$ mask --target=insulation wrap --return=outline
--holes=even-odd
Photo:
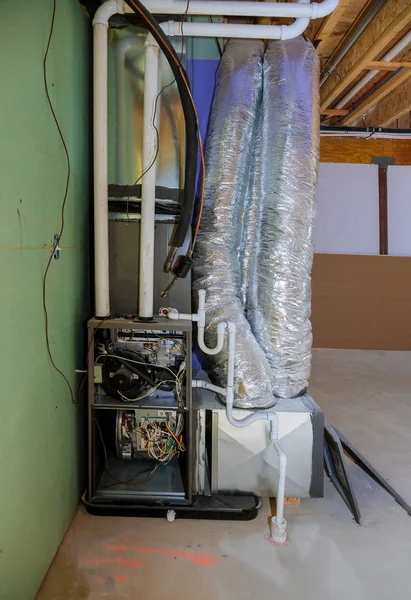
[[[250,279],[251,269],[253,265],[253,251],[256,237],[258,233],[257,229],[259,225],[259,215],[258,211],[260,190],[260,171],[261,149],[261,111],[259,106],[257,110],[252,149],[251,163],[244,206],[243,217],[243,227],[240,251],[241,289],[241,298],[246,316],[248,311],[249,297],[253,292],[250,285]]]
[[[245,199],[248,193],[253,151],[253,140],[257,111],[261,102],[263,42],[254,40],[230,40],[227,44],[218,70],[206,150],[206,166],[207,170],[204,211],[195,250],[193,273],[194,289],[206,289],[206,318],[205,341],[209,347],[214,347],[216,342],[216,324],[220,321],[233,321],[237,327],[235,364],[236,390],[234,405],[241,408],[261,408],[271,406],[276,402],[272,392],[272,373],[266,357],[254,336],[245,315],[241,297],[240,249],[243,237]],[[213,378],[218,385],[225,386],[227,375],[227,344],[219,354],[210,357]]]
[[[279,397],[294,397],[306,389],[310,373],[312,337],[310,320],[311,304],[311,271],[313,256],[313,233],[315,213],[317,176],[319,156],[319,74],[318,57],[311,43],[299,37],[292,40],[269,42],[264,58],[264,90],[262,102],[260,197],[255,240],[252,257],[248,317],[254,333],[265,353],[273,372],[274,392]]]

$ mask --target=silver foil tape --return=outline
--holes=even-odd
[[[254,131],[254,137],[252,143],[252,152],[249,176],[244,206],[242,236],[240,251],[241,293],[240,295],[246,316],[248,311],[249,296],[252,292],[250,284],[250,278],[252,263],[253,250],[257,233],[259,215],[258,211],[260,191],[260,170],[261,148],[261,106],[257,107],[256,121]]]
[[[204,211],[194,257],[193,277],[194,289],[206,289],[206,321],[205,340],[210,348],[216,344],[216,324],[220,321],[233,321],[237,327],[235,365],[236,385],[235,406],[242,408],[260,408],[274,405],[275,401],[271,391],[272,383],[272,373],[266,357],[251,331],[241,300],[241,282],[240,251],[243,235],[245,201],[249,188],[253,150],[253,140],[257,111],[261,102],[263,42],[254,40],[230,40],[227,44],[218,70],[206,151],[206,162],[207,172]],[[209,357],[212,368],[211,376],[220,385],[226,385],[227,367],[227,344],[218,355]]]
[[[307,387],[310,373],[312,337],[310,320],[311,304],[311,271],[313,256],[313,232],[316,202],[316,191],[319,151],[319,67],[317,55],[311,43],[300,37],[292,40],[269,42],[264,58],[264,90],[262,103],[260,200],[251,268],[248,317],[254,333],[267,357],[273,372],[275,394],[286,398],[296,396]]]

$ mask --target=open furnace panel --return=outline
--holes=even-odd
[[[91,320],[89,324],[89,388],[88,392],[89,430],[89,501],[95,503],[166,503],[179,505],[191,502],[192,488],[192,458],[191,428],[192,414],[191,391],[191,322],[179,322],[175,329],[168,319],[160,318],[148,324],[125,319]]]

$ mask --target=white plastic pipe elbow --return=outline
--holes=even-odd
[[[220,322],[217,326],[217,342],[215,348],[209,348],[205,343],[204,338],[205,330],[204,326],[198,325],[198,344],[201,351],[208,355],[215,355],[219,353],[223,349],[224,341],[224,335],[227,324],[226,322]]]
[[[108,23],[111,16],[115,14],[122,14],[124,13],[122,0],[106,0],[97,10],[94,16],[93,21],[93,26],[99,24],[104,25],[108,28]]]

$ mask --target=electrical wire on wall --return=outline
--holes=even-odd
[[[205,162],[203,145],[200,131],[199,120],[195,104],[190,87],[188,77],[175,50],[170,41],[149,11],[137,0],[125,0],[126,4],[142,17],[151,33],[156,40],[166,57],[169,63],[175,78],[180,95],[184,114],[186,129],[186,148],[185,183],[180,218],[174,230],[169,243],[170,249],[164,267],[165,272],[172,272],[174,277],[162,295],[166,294],[177,278],[186,276],[192,265],[192,254],[199,229],[203,207],[204,199],[205,173]],[[201,169],[200,192],[196,220],[193,226],[193,232],[192,239],[186,254],[175,259],[177,249],[183,245],[189,228],[194,205],[198,150],[200,154]],[[188,1],[184,19],[188,12],[189,4]]]
[[[64,151],[67,167],[67,171],[64,192],[61,207],[61,223],[57,243],[61,244],[65,226],[65,210],[68,194],[71,176],[71,165],[70,158],[66,142],[52,102],[50,97],[47,74],[47,60],[53,35],[56,15],[56,0],[53,0],[53,9],[46,49],[43,60],[43,73],[45,90],[48,104]],[[56,372],[63,378],[69,390],[72,402],[77,406],[73,389],[67,377],[61,369],[55,363],[51,350],[49,334],[49,318],[47,304],[47,280],[54,254],[55,248],[53,247],[48,260],[43,277],[42,286],[42,296],[45,325],[45,333],[47,352],[51,363]]]

